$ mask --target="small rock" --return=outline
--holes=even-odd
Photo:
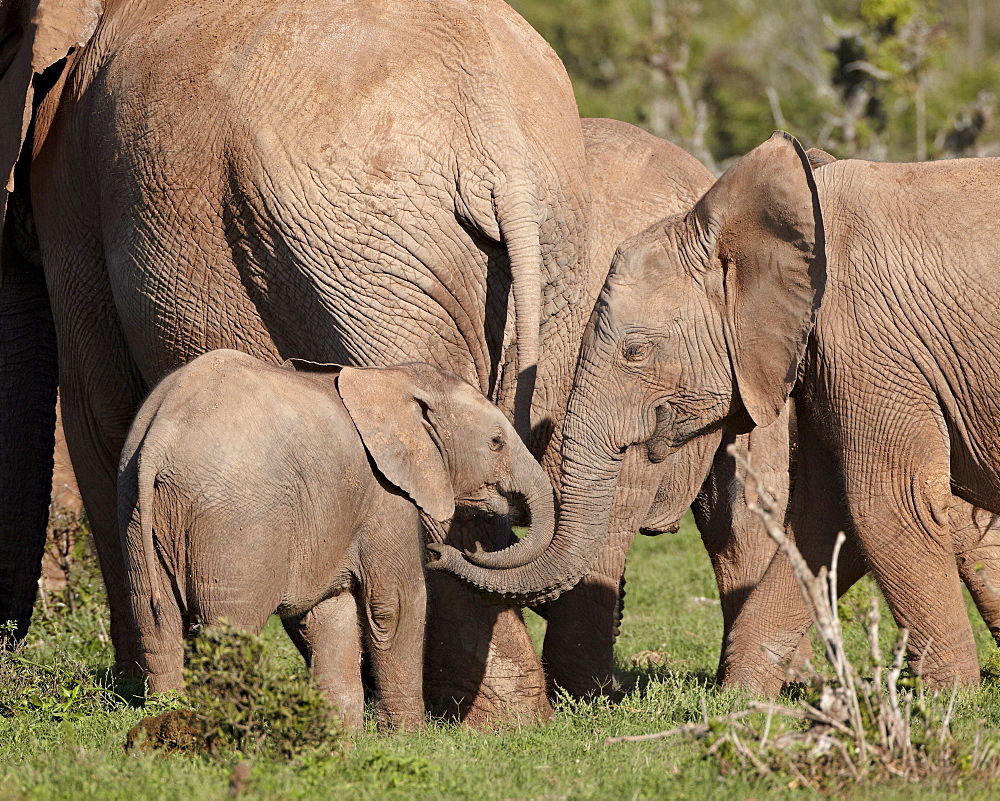
[[[648,650],[637,653],[631,657],[631,661],[634,667],[651,666],[657,666],[665,664],[670,657],[665,652]]]
[[[245,761],[240,761],[234,767],[229,779],[229,794],[235,797],[244,791],[251,776],[251,766],[249,762]]]
[[[703,596],[691,596],[691,601],[698,605],[705,606],[720,606],[720,600]]]

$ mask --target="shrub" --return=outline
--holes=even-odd
[[[191,710],[173,710],[144,720],[129,735],[125,748],[140,744],[143,733],[149,745],[175,750],[204,750],[216,757],[234,749],[245,753],[290,758],[319,749],[342,751],[346,737],[336,712],[306,676],[289,676],[278,666],[260,638],[223,625],[203,628],[191,642],[184,675]]]

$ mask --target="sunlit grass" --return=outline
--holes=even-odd
[[[729,713],[741,700],[712,686],[722,627],[710,565],[693,524],[687,519],[679,534],[637,539],[629,559],[625,619],[616,651],[623,685],[636,688],[619,703],[558,701],[553,723],[487,735],[436,723],[420,734],[384,738],[371,731],[355,738],[345,754],[286,760],[255,758],[242,798],[692,798],[804,797],[812,791],[746,774],[720,779],[715,761],[703,759],[699,744],[679,739],[648,743],[605,745],[606,737],[652,732],[701,719],[704,707],[711,716]],[[122,699],[109,710],[55,718],[49,712],[28,710],[0,719],[0,798],[230,798],[230,773],[239,756],[221,760],[196,755],[125,754],[122,745],[127,731],[148,712]],[[98,682],[112,663],[100,598],[91,594],[71,612],[50,602],[49,617],[33,630],[24,653],[34,662],[57,666],[75,662]],[[979,718],[1000,729],[1000,681],[988,678],[980,691],[961,695],[955,731],[960,736],[971,736]],[[843,794],[878,799],[945,797],[955,789],[891,784],[874,787],[846,787]],[[305,671],[300,659],[275,620],[265,629],[265,640],[289,676]],[[997,665],[996,649],[977,617],[976,633],[983,665]],[[866,606],[872,586],[864,581],[841,604]],[[997,788],[964,786],[963,798],[994,798]],[[848,645],[862,655],[864,634],[848,623]],[[656,651],[659,663],[632,663],[635,655]],[[537,637],[545,624],[532,613],[525,613]],[[885,638],[895,635],[886,611]]]

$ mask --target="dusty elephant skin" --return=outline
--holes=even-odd
[[[582,137],[571,86],[555,54],[500,0],[324,0],[308,3],[274,0],[195,4],[180,0],[18,0],[3,4],[0,19],[11,58],[0,78],[0,162],[5,178],[0,340],[2,415],[0,612],[26,630],[35,589],[47,498],[57,343],[65,432],[108,586],[117,667],[133,671],[138,660],[116,530],[114,477],[129,423],[149,387],[174,368],[213,348],[234,348],[274,363],[290,356],[366,367],[420,360],[458,372],[527,428],[527,401],[536,430],[555,433],[548,453],[558,453],[558,430],[573,368],[566,349],[577,347],[584,324],[589,202]],[[443,573],[429,577],[431,596],[461,598],[461,626],[450,610],[428,609],[429,652],[440,655],[429,697],[448,697],[489,717],[491,698],[537,695],[542,671],[515,610],[501,610]],[[489,640],[490,634],[516,644],[503,670],[464,661],[463,641]],[[458,548],[472,548],[477,531],[458,526],[446,535]],[[512,677],[480,688],[484,675]]]
[[[420,511],[439,524],[451,520],[457,506],[486,513],[505,513],[508,498],[523,498],[533,525],[526,540],[497,555],[516,560],[521,549],[547,546],[555,529],[552,490],[548,478],[501,411],[456,375],[422,364],[363,369],[292,362],[295,369],[275,367],[233,350],[207,353],[167,376],[140,408],[123,450],[119,476],[119,516],[131,604],[140,635],[140,655],[152,692],[183,688],[183,640],[193,622],[208,626],[224,622],[257,635],[271,614],[277,613],[309,661],[314,679],[354,730],[364,726],[360,664],[363,641],[379,691],[381,720],[390,728],[418,728],[423,722],[422,664],[426,613]]]
[[[993,307],[976,301],[996,294],[994,266],[1000,256],[994,220],[1000,161],[968,160],[911,165],[847,161],[824,165],[814,177],[807,156],[790,136],[779,133],[735,164],[689,212],[668,218],[621,246],[586,333],[564,428],[561,512],[556,535],[595,540],[594,530],[607,527],[606,515],[627,447],[641,442],[654,462],[718,436],[720,425],[735,433],[775,422],[792,393],[796,404],[798,452],[788,523],[813,570],[829,561],[836,530],[853,530],[841,559],[841,576],[848,585],[870,566],[899,624],[910,628],[911,661],[932,687],[979,680],[975,649],[960,590],[955,538],[949,519],[957,498],[995,513],[1000,484],[995,421],[1000,415],[1000,398],[990,380],[1000,369],[993,344],[1000,325]],[[722,670],[724,681],[765,693],[776,693],[784,676],[781,664],[798,645],[810,621],[784,558],[776,557],[732,626]],[[704,475],[694,477],[680,502],[695,497]]]
[[[674,493],[666,465],[651,465],[640,448],[629,451],[616,490],[606,535],[591,571],[571,590],[545,606],[547,622],[543,658],[549,682],[580,698],[614,691],[614,661],[613,646],[621,619],[624,560],[638,528],[656,528],[658,511],[653,508],[651,520],[643,515],[653,505],[657,492],[671,499]],[[713,184],[713,176],[701,163],[677,146],[621,121],[583,118],[582,123],[592,192],[591,267],[585,306],[590,310],[603,286],[617,245],[667,215],[688,208]]]
[[[708,437],[657,464],[650,463],[642,446],[629,448],[617,483],[606,535],[591,570],[575,587],[541,609],[547,620],[543,657],[549,683],[581,698],[615,692],[613,647],[622,615],[625,559],[637,529],[649,534],[675,529],[680,516],[692,501],[685,488],[713,468],[694,505],[701,532],[714,565],[727,633],[749,591],[755,586],[776,549],[741,495],[730,493],[731,461],[724,449],[735,437],[713,439]],[[586,119],[582,121],[592,192],[591,265],[587,304],[592,304],[600,293],[617,244],[665,216],[689,208],[715,181],[710,172],[682,149],[628,124],[614,120]],[[771,466],[766,476],[784,504],[787,497],[788,421],[784,415],[778,423],[737,438],[757,459]]]

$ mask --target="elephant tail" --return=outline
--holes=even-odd
[[[529,192],[524,192],[506,207],[497,198],[497,223],[509,257],[514,309],[518,377],[516,384],[514,408],[514,426],[522,441],[530,447],[531,424],[530,413],[538,366],[542,300],[542,283],[543,263],[540,240],[540,210],[537,201],[532,199]]]
[[[138,455],[137,474],[137,507],[139,519],[143,565],[147,574],[150,587],[150,606],[155,621],[159,624],[161,617],[161,604],[159,574],[157,568],[153,532],[153,502],[159,461],[151,452],[141,450]]]

